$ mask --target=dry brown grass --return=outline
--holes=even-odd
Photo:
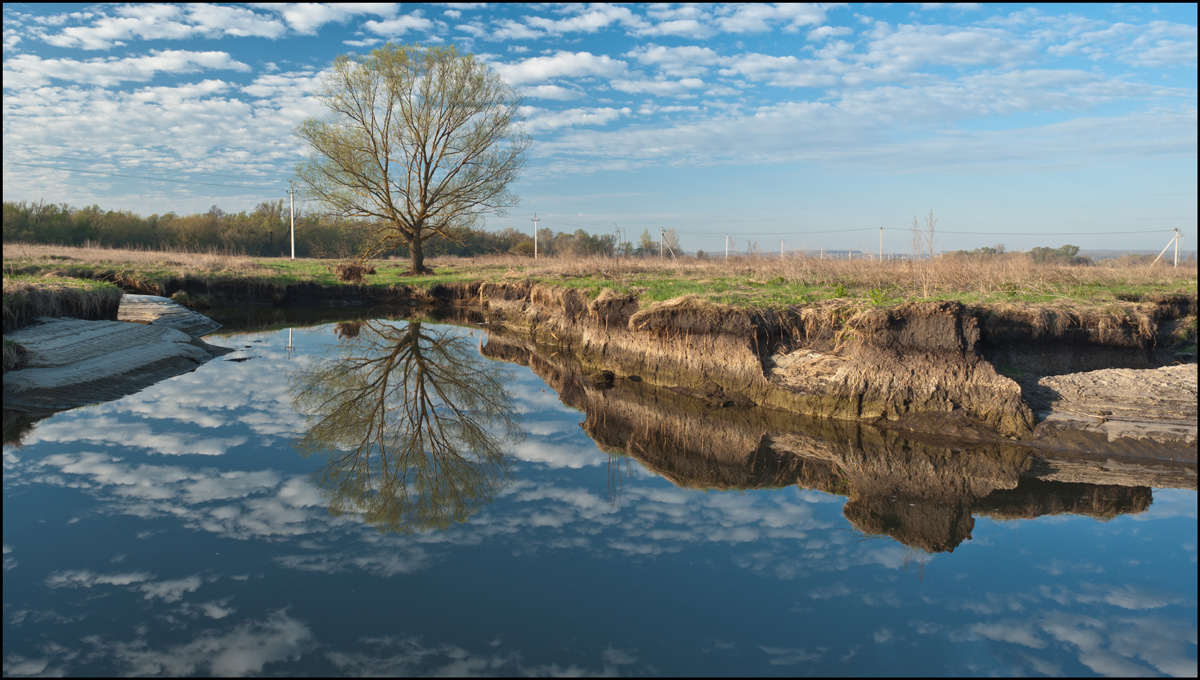
[[[1108,264],[1101,266],[1037,264],[1020,252],[1000,256],[978,257],[949,255],[922,260],[831,259],[807,256],[771,257],[743,257],[701,259],[617,258],[595,257],[533,259],[509,255],[469,258],[438,258],[434,266],[454,265],[503,268],[515,276],[562,277],[599,277],[621,283],[640,276],[665,277],[703,281],[721,278],[740,277],[752,284],[784,283],[883,291],[897,298],[929,297],[938,294],[974,294],[984,298],[1000,294],[1063,297],[1090,287],[1176,290],[1189,287],[1194,291],[1198,272],[1194,265],[1176,267]]]
[[[119,267],[129,265],[147,266],[171,269],[183,269],[199,273],[211,273],[222,272],[250,276],[268,273],[252,257],[211,251],[164,251],[95,247],[81,247],[35,244],[6,244],[4,246],[4,260],[9,261],[27,260],[48,263],[59,263],[65,266],[78,265]]]
[[[1073,301],[1092,306],[1147,300],[1156,295],[1197,295],[1197,270],[1193,263],[1176,268],[1160,262],[1152,267],[1132,259],[1089,266],[1034,263],[1024,252],[993,256],[948,255],[914,260],[836,259],[794,254],[784,258],[764,255],[698,259],[694,258],[526,257],[511,255],[433,258],[428,262],[437,272],[431,277],[411,277],[398,265],[380,261],[379,273],[366,281],[369,285],[429,286],[441,283],[472,281],[492,282],[522,280],[556,286],[583,288],[592,298],[607,287],[624,294],[641,288],[641,305],[689,294],[742,308],[778,308],[830,299],[855,299],[875,304],[891,304],[920,299],[954,299],[967,303],[1023,302],[1042,304]],[[5,272],[113,279],[116,272],[126,279],[163,284],[172,278],[192,275],[210,279],[259,279],[276,283],[311,282],[336,286],[332,260],[263,259],[217,252],[179,252],[5,244]]]

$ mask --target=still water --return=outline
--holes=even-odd
[[[528,368],[483,357],[484,331],[455,326],[383,320],[206,337],[238,351],[126,398],[54,415],[4,449],[4,674],[17,675],[1197,675],[1197,498],[1194,490],[1155,490],[1109,514],[1059,512],[1023,519],[978,512],[948,542],[908,538],[904,530],[864,533],[845,497],[792,484],[778,488],[683,488],[634,458],[605,452],[580,427],[585,418]]]

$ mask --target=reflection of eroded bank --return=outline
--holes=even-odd
[[[952,550],[971,535],[977,513],[1009,519],[1067,512],[1104,518],[1147,509],[1151,500],[1150,487],[1196,488],[1195,465],[1153,461],[1115,460],[1111,456],[1091,457],[1034,448],[1002,439],[965,444],[899,433],[852,421],[808,418],[740,404],[714,384],[707,389],[655,387],[633,377],[607,372],[584,373],[568,351],[547,351],[513,334],[493,333],[482,350],[486,356],[527,365],[559,392],[563,402],[586,412],[583,428],[604,450],[633,456],[650,469],[682,487],[713,489],[770,488],[795,484],[848,497],[844,514],[859,530],[871,534],[887,534],[908,545],[933,552]]]
[[[432,330],[418,322],[367,321],[338,324],[337,333],[341,340],[333,356],[308,363],[290,375],[294,406],[308,417],[307,429],[296,445],[305,454],[321,453],[325,460],[314,476],[334,515],[355,514],[382,531],[407,533],[438,528],[465,521],[493,498],[509,479],[509,465],[504,450],[506,442],[521,435],[513,415],[511,396],[486,365],[471,339],[451,328]]]

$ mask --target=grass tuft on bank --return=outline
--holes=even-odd
[[[5,274],[3,281],[3,331],[7,332],[24,325],[41,316],[115,320],[123,292],[117,285],[104,281],[54,276],[12,275]],[[6,342],[6,358],[9,352]]]

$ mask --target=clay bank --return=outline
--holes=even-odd
[[[972,442],[1011,442],[1051,450],[1186,463],[1195,477],[1197,416],[1195,346],[1196,295],[1152,295],[1099,309],[1061,304],[967,304],[943,301],[874,306],[861,300],[832,300],[774,309],[744,310],[687,296],[646,305],[636,292],[619,294],[607,289],[594,298],[574,289],[524,281],[449,283],[428,287],[298,284],[284,286],[249,282],[210,283],[182,278],[146,290],[127,282],[136,292],[172,295],[185,303],[211,305],[217,318],[235,308],[253,308],[255,317],[269,318],[273,310],[303,307],[349,307],[369,304],[453,308],[523,347],[524,357],[570,358],[572,370],[589,389],[603,390],[622,381],[655,386],[698,400],[712,410],[753,407],[783,414],[860,423]]]

